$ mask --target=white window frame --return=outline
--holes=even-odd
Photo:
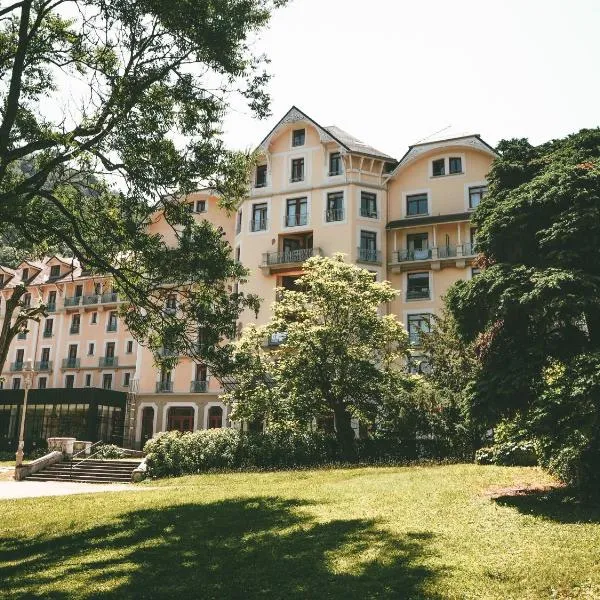
[[[431,216],[432,206],[432,196],[430,187],[425,189],[419,189],[403,191],[402,194],[402,199],[401,212],[402,218],[409,219],[416,219],[422,217]],[[407,197],[415,195],[421,195],[426,193],[427,197],[427,213],[423,213],[418,215],[407,215]]]
[[[287,232],[303,232],[312,228],[311,222],[312,200],[311,192],[299,192],[296,194],[292,193],[288,193],[282,197],[281,231],[280,234],[284,234]],[[290,200],[305,197],[307,202],[307,225],[301,225],[288,227],[286,223],[287,221],[287,201]]]
[[[260,199],[253,199],[250,203],[250,211],[248,223],[248,235],[254,236],[257,235],[262,235],[270,232],[271,226],[271,217],[272,213],[271,204],[271,198],[262,198]],[[257,231],[252,231],[249,223],[253,221],[254,213],[254,206],[261,204],[267,204],[266,229]],[[236,246],[240,246],[239,244]]]
[[[469,207],[470,201],[470,196],[469,192],[470,188],[477,187],[488,187],[488,182],[484,180],[480,181],[464,183],[464,202],[465,212],[472,212],[476,209]]]
[[[450,176],[451,177],[463,176],[467,174],[466,164],[466,160],[464,152],[448,152],[450,153],[439,154],[429,159],[428,168],[429,179],[439,179]],[[449,158],[461,158],[461,163],[462,171],[458,173],[449,173]],[[444,175],[433,175],[433,161],[444,160],[445,171]]]

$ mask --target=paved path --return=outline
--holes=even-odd
[[[72,482],[14,481],[0,481],[0,500],[27,498],[50,496],[58,496],[76,494],[123,491],[138,491],[152,489],[149,487],[132,486],[131,484],[95,484]]]

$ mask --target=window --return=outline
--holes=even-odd
[[[24,268],[22,271],[22,280],[24,281],[28,281],[29,279],[29,270],[28,268]]]
[[[343,202],[344,196],[343,192],[336,192],[332,193],[327,193],[327,199],[326,222],[332,222],[343,221],[344,217],[344,213]]]
[[[29,308],[31,305],[31,295],[30,293],[26,293],[23,297],[23,303],[25,308]]]
[[[48,318],[45,322],[44,333],[43,332],[44,337],[52,337],[53,331],[53,320],[52,318]]]
[[[85,387],[91,387],[91,373],[90,375],[89,373],[85,375]]]
[[[132,375],[128,372],[125,372],[123,378],[123,387],[129,387],[130,383],[130,375]]]
[[[70,331],[71,334],[78,334],[80,330],[80,321],[81,317],[80,314],[73,314],[72,319]]]
[[[91,317],[91,324],[97,324],[97,320],[98,314],[97,312],[92,312]]]
[[[72,360],[74,361],[77,357],[78,345],[76,344],[70,344],[68,347],[68,357],[70,361]]]
[[[83,285],[77,285],[75,289],[75,297],[80,298],[82,297],[83,293]]]
[[[487,186],[475,186],[469,188],[469,208],[474,209],[478,206],[488,190]]]
[[[428,244],[428,233],[407,234],[407,260],[422,260],[430,258],[430,252]]]
[[[74,383],[75,379],[74,375],[70,374],[65,376],[65,388],[70,389],[74,388]]]
[[[57,295],[56,291],[50,291],[48,295],[48,303],[47,301],[48,310],[55,310],[56,304],[56,295]]]
[[[428,215],[428,197],[426,193],[410,195],[406,197],[407,204],[406,211],[406,216]]]
[[[47,378],[45,377],[39,377],[38,382],[38,389],[46,389],[47,387]]]
[[[90,342],[88,346],[88,355],[90,356],[94,355],[95,351],[95,343],[91,342]]]
[[[128,340],[127,342],[126,349],[126,353],[131,354],[133,351],[133,342],[132,340]]]
[[[426,313],[424,314],[416,314],[408,315],[407,329],[408,331],[410,344],[416,346],[421,346],[422,334],[430,332],[430,314]]]
[[[194,209],[196,213],[202,213],[206,212],[206,200],[197,200],[194,205]]]
[[[40,359],[40,363],[39,368],[40,370],[45,369],[49,369],[50,353],[50,348],[46,347],[47,348],[42,348]]]
[[[462,161],[461,157],[450,157],[449,160],[449,173],[452,174],[462,173]]]
[[[2,274],[0,274],[0,285],[1,287],[4,283],[4,275]]]
[[[267,186],[267,165],[260,165],[256,167],[255,187],[259,188]]]
[[[293,131],[292,138],[292,145],[293,147],[302,146],[305,144],[305,129],[298,129]]]
[[[111,332],[113,331],[117,331],[117,312],[115,311],[111,311],[109,315],[109,317],[107,327],[107,331]]]
[[[208,412],[208,429],[217,428],[222,428],[223,424],[222,425],[223,417],[223,411],[221,407],[217,406],[212,406]]]
[[[445,159],[437,159],[432,162],[432,175],[435,176],[441,176],[445,175]]]
[[[359,260],[370,262],[378,262],[377,239],[377,233],[369,231],[361,231],[360,234]]]
[[[242,210],[239,210],[237,214],[236,230],[236,234],[238,234],[241,232],[242,226],[242,217],[243,215]]]
[[[105,358],[107,359],[111,359],[115,357],[115,342],[108,342],[106,343],[105,354]]]
[[[286,226],[289,227],[305,225],[307,224],[307,197],[302,198],[288,199],[286,205]]]
[[[112,389],[112,374],[103,374],[102,385],[103,389]]]
[[[429,276],[429,272],[420,272],[418,273],[408,273],[407,278],[407,291],[406,296],[407,300],[418,299],[429,299],[430,295]]]
[[[176,294],[170,294],[167,296],[166,303],[166,309],[171,312],[175,311],[177,307],[177,298]]]
[[[304,158],[298,158],[296,159],[292,159],[291,164],[291,181],[294,182],[304,181]]]
[[[58,278],[60,275],[60,265],[52,265],[50,269],[50,278]]]
[[[481,271],[480,268],[472,267],[471,270],[471,276],[472,278],[477,276],[480,275]]]
[[[23,367],[24,359],[24,349],[18,349],[16,352],[15,365],[19,370]]]
[[[19,390],[21,387],[21,379],[19,378],[14,378],[12,381],[12,389],[15,390]]]
[[[376,194],[367,192],[361,192],[361,204],[360,213],[362,217],[374,218],[378,218],[377,209],[377,199]]]
[[[267,228],[267,215],[268,207],[267,203],[261,203],[259,204],[253,204],[252,212],[251,231],[265,231]]]
[[[342,158],[340,152],[332,152],[329,157],[329,175],[331,176],[340,175],[342,172]]]

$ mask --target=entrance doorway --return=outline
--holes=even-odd
[[[142,412],[142,420],[141,437],[142,447],[148,439],[152,438],[154,431],[154,407],[145,407]]]
[[[194,415],[194,409],[191,407],[174,407],[169,409],[168,414],[168,430],[171,431],[181,431],[179,432],[193,431]]]

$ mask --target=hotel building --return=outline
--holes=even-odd
[[[386,309],[405,324],[417,356],[420,333],[429,329],[430,317],[441,309],[443,296],[451,283],[477,275],[473,265],[475,233],[469,216],[487,190],[486,176],[496,152],[476,134],[415,144],[398,160],[362,142],[336,126],[322,126],[293,106],[258,146],[259,157],[247,197],[233,216],[220,209],[217,196],[205,190],[187,197],[196,219],[206,219],[223,229],[235,255],[251,272],[241,291],[256,294],[264,300],[258,316],[248,310],[240,317],[241,325],[268,322],[276,287],[293,288],[307,257],[343,252],[347,260],[371,271],[378,280],[389,280],[400,294]],[[5,388],[0,394],[0,448],[13,448],[22,396],[24,361],[35,361],[35,378],[29,399],[27,439],[41,441],[50,435],[75,435],[81,439],[102,439],[138,447],[157,432],[173,429],[186,430],[231,426],[225,405],[219,400],[220,386],[204,366],[184,357],[172,372],[158,370],[149,351],[135,343],[117,316],[120,300],[105,277],[92,276],[71,260],[55,256],[39,262],[24,262],[14,270],[0,266],[0,320],[12,287],[23,280],[28,290],[25,302],[48,304],[48,317],[29,324],[30,332],[13,340],[3,374]],[[167,242],[173,232],[158,213],[149,230],[164,236]]]

